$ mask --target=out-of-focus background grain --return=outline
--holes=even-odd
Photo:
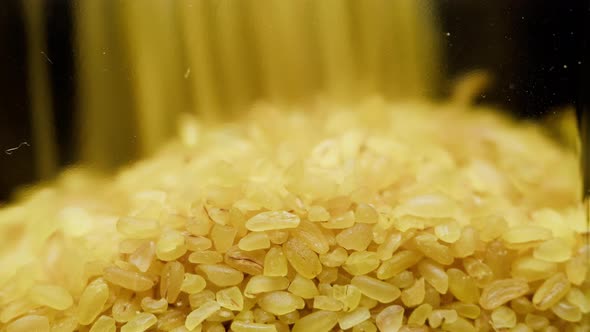
[[[479,102],[498,104],[520,116],[539,117],[558,107],[574,104],[580,94],[578,76],[586,62],[580,46],[587,37],[581,23],[589,14],[590,6],[582,1],[499,1],[477,2],[464,0],[418,1],[368,1],[334,0],[318,3],[279,1],[158,1],[4,0],[0,7],[0,201],[5,201],[15,188],[50,176],[60,169],[83,159],[98,167],[111,169],[153,151],[173,130],[174,118],[156,110],[167,109],[176,114],[196,107],[204,117],[222,113],[234,114],[261,97],[279,103],[300,101],[316,90],[341,99],[356,94],[379,93],[391,99],[416,97],[439,98],[446,95],[453,79],[471,70],[486,69],[494,76],[493,86],[478,97]]]

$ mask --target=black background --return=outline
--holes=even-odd
[[[489,1],[457,0],[435,1],[441,14],[443,48],[446,52],[444,70],[451,78],[473,69],[489,69],[494,75],[494,86],[479,98],[480,102],[498,104],[522,117],[539,117],[556,107],[576,103],[590,93],[580,81],[583,68],[587,68],[590,61],[583,51],[588,39],[584,21],[590,19],[590,6],[588,1],[500,0]],[[31,139],[30,104],[27,89],[27,51],[25,27],[20,0],[2,0],[0,7],[0,202],[7,199],[15,187],[35,181],[33,150],[25,146],[9,155],[4,151]],[[47,56],[51,59],[50,72],[60,165],[65,166],[73,161],[76,140],[73,128],[73,119],[76,112],[75,97],[75,52],[72,42],[72,1],[46,0]]]

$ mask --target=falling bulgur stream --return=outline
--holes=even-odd
[[[243,110],[226,121],[206,121],[216,93],[213,88],[200,97],[198,111],[181,115],[177,131],[170,138],[162,128],[143,142],[147,156],[107,176],[82,166],[66,169],[52,183],[36,186],[0,211],[0,331],[111,332],[173,331],[298,332],[346,331],[361,332],[590,331],[590,274],[588,266],[587,212],[582,201],[578,153],[557,142],[538,123],[518,121],[490,106],[472,106],[469,101],[478,77],[467,81],[448,102],[397,91],[413,100],[370,88],[352,101],[340,96],[347,93],[333,68],[328,70],[327,91],[304,102],[285,102],[284,88],[262,94],[265,101],[254,102],[245,97],[236,108]],[[140,134],[147,135],[166,113],[156,110],[172,97],[154,94],[153,78],[140,78],[137,107],[146,112]],[[96,117],[104,92],[98,83],[83,75],[87,94],[97,91],[95,97],[81,103]],[[178,76],[184,81],[193,71],[202,84],[212,77],[195,70],[207,60],[192,53],[194,67]],[[86,158],[105,156],[96,137],[90,139]],[[320,8],[327,29],[335,13]],[[277,71],[270,70],[267,84],[277,83]],[[296,87],[305,88],[308,78],[301,76]],[[330,57],[338,56],[339,46],[333,43]],[[196,23],[188,13],[182,24]],[[132,62],[139,53],[128,53]],[[397,83],[411,82],[401,76]],[[148,61],[135,64],[150,67]],[[159,9],[157,0],[150,8]]]

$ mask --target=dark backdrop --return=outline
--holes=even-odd
[[[580,82],[580,74],[590,61],[583,53],[583,45],[588,39],[582,26],[584,19],[590,19],[590,5],[584,0],[553,1],[537,0],[520,1],[508,0],[484,1],[460,0],[441,0],[435,1],[441,13],[442,35],[446,61],[443,71],[454,77],[471,69],[488,69],[494,74],[495,82],[492,89],[479,97],[481,102],[499,104],[518,115],[528,117],[538,117],[555,107],[574,103],[586,95]],[[0,7],[0,202],[7,199],[15,187],[35,181],[33,150],[25,146],[9,155],[4,151],[31,139],[29,101],[27,87],[27,53],[25,29],[20,0],[2,0]],[[71,1],[61,0],[46,0],[47,56],[51,59],[50,72],[60,165],[65,166],[73,161],[75,148],[73,120],[76,111],[75,98],[76,93],[74,65],[76,56],[72,42],[72,14]]]

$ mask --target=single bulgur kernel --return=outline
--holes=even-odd
[[[283,246],[284,253],[291,266],[301,275],[306,278],[311,279],[315,278],[322,270],[322,266],[316,253],[307,247],[305,243],[296,238],[290,238]]]
[[[359,302],[359,306],[362,306],[367,308],[371,310],[379,305],[379,302],[376,300],[368,297],[362,294],[361,299]]]
[[[367,320],[358,324],[352,328],[352,332],[377,332],[377,328],[374,323],[373,323],[369,320]]]
[[[248,282],[244,290],[244,296],[254,298],[258,294],[274,291],[287,289],[289,286],[289,280],[285,277],[270,277],[261,275],[257,275],[252,277]]]
[[[379,244],[376,252],[380,260],[384,261],[390,259],[400,246],[403,241],[402,234],[398,232],[394,232],[387,237],[383,243]]]
[[[474,218],[471,223],[479,232],[480,239],[484,242],[490,242],[495,240],[501,236],[508,228],[508,224],[504,218],[502,217],[492,215],[484,217]]]
[[[264,263],[263,274],[270,277],[277,277],[286,276],[288,272],[288,265],[287,260],[281,248],[277,247],[273,247],[267,252],[264,259]]]
[[[223,257],[221,253],[216,251],[210,250],[205,250],[203,251],[196,251],[191,253],[188,257],[189,262],[196,264],[215,264],[219,263],[223,261]]]
[[[500,280],[495,280],[488,284],[482,291],[479,302],[482,307],[487,310],[492,310],[502,305],[527,293],[529,289],[529,286],[527,282],[521,279],[498,279]]]
[[[210,290],[206,289],[202,291],[201,292],[189,295],[189,303],[192,309],[193,308],[197,308],[209,301],[214,301],[216,297],[214,292]]]
[[[226,322],[233,320],[235,316],[232,311],[225,308],[221,308],[207,319],[206,321],[209,322],[217,322],[221,323]]]
[[[190,313],[186,318],[184,326],[189,330],[192,330],[202,323],[208,318],[210,317],[222,307],[216,302],[211,300],[208,300]]]
[[[448,321],[443,322],[442,327],[443,331],[462,332],[478,332],[476,328],[474,327],[472,323],[461,317],[458,317],[457,319],[452,322],[446,322]]]
[[[332,251],[324,254],[320,254],[319,257],[320,261],[324,266],[329,267],[337,267],[341,266],[345,262],[348,257],[347,251],[344,248],[338,247]]]
[[[170,331],[177,327],[184,326],[184,323],[186,314],[181,311],[177,310],[170,310],[158,316],[157,329],[163,331]]]
[[[414,285],[402,291],[401,296],[402,303],[407,307],[414,307],[420,305],[424,301],[425,293],[425,285],[424,278],[419,278],[414,284]]]
[[[253,322],[254,320],[254,314],[252,310],[243,310],[235,316],[234,320],[245,321]]]
[[[461,228],[456,222],[450,222],[452,223],[441,224],[434,227],[434,232],[437,238],[442,241],[448,243],[455,243],[461,236]]]
[[[300,316],[300,315],[299,311],[293,311],[293,312],[278,316],[279,321],[280,321],[288,325],[291,325],[295,323],[299,320]]]
[[[186,229],[194,236],[204,236],[208,235],[213,225],[212,221],[208,217],[204,216],[205,217],[193,218],[189,219],[186,225]]]
[[[545,316],[528,313],[525,317],[525,322],[527,326],[536,331],[541,330],[546,327],[549,326],[550,322],[548,318]]]
[[[364,276],[356,276],[351,280],[351,284],[358,288],[364,295],[368,297],[376,300],[382,303],[388,303],[392,302],[400,296],[401,292],[398,288],[393,285],[383,281],[368,276],[362,275]]]
[[[290,330],[289,325],[286,324],[280,321],[276,321],[271,324],[275,326],[276,332],[290,332]]]
[[[455,202],[450,198],[441,194],[426,194],[424,195],[416,196],[402,202],[395,210],[396,215],[400,216],[403,215],[410,215],[425,218],[453,218],[457,213],[457,207]]]
[[[511,332],[531,332],[534,330],[526,325],[523,323],[519,323],[509,330]]]
[[[468,226],[461,229],[461,234],[458,240],[451,245],[451,250],[453,254],[456,258],[463,258],[467,257],[471,255],[476,251],[478,244],[479,240],[479,236],[476,230],[472,226]]]
[[[312,280],[305,278],[298,274],[297,274],[289,286],[288,291],[304,299],[311,299],[316,296],[320,294],[315,284]]]
[[[115,320],[111,317],[103,315],[102,315],[95,322],[90,330],[90,332],[116,332],[116,324]]]
[[[565,240],[561,238],[555,238],[546,241],[542,243],[537,247],[533,250],[533,256],[538,259],[548,262],[565,262],[571,258],[572,252],[572,243]]]
[[[524,279],[530,282],[540,280],[546,279],[553,275],[557,272],[557,264],[549,262],[532,257],[521,257],[512,262],[511,273],[512,276]]]
[[[579,322],[582,318],[582,313],[579,307],[576,306],[566,300],[562,300],[557,303],[551,307],[551,311],[557,316],[562,319],[569,322]]]
[[[284,243],[288,240],[289,236],[289,232],[286,230],[272,230],[274,231],[269,231],[267,232],[271,243],[280,245]]]
[[[576,288],[571,288],[566,297],[569,302],[579,307],[582,313],[586,313],[590,312],[590,294],[586,295],[580,289]]]
[[[364,251],[362,252],[354,252],[348,256],[346,261],[343,266],[344,270],[353,275],[365,275],[378,268],[381,262],[375,252]]]
[[[38,315],[28,315],[17,319],[6,326],[6,332],[27,332],[31,331],[40,332],[49,332],[50,328],[49,321],[47,317]]]
[[[450,249],[446,246],[438,243],[437,238],[433,235],[425,233],[427,234],[421,234],[413,238],[417,248],[426,256],[439,263],[443,265],[451,265],[454,259]]]
[[[582,284],[586,277],[588,269],[587,259],[584,255],[580,254],[570,259],[566,264],[566,272],[567,276],[571,283],[578,286]]]
[[[123,239],[119,244],[119,252],[122,254],[130,254],[134,252],[138,248],[142,245],[146,243],[146,239]]]
[[[181,232],[174,230],[168,230],[162,233],[156,245],[156,254],[159,259],[163,261],[171,261],[175,260],[179,258],[185,254],[187,250],[185,243],[185,238]]]
[[[276,291],[269,293],[263,294],[259,297],[258,304],[264,310],[275,315],[283,315],[293,311],[302,309],[306,306],[304,300],[300,297],[285,291]]]
[[[161,313],[166,312],[166,311],[168,307],[168,301],[164,298],[162,298],[158,300],[156,300],[150,297],[144,297],[141,301],[140,305],[143,310],[144,311],[150,313]]]
[[[235,332],[277,332],[275,325],[271,324],[265,324],[249,322],[239,321],[233,321],[231,325],[231,330]]]
[[[136,249],[129,257],[128,261],[136,267],[140,271],[144,273],[148,271],[154,259],[156,251],[156,246],[152,240],[148,242],[143,244]]]
[[[344,330],[349,329],[369,319],[371,316],[369,309],[362,307],[358,307],[358,308],[350,312],[339,315],[338,321],[340,328]]]
[[[137,301],[127,298],[119,298],[115,300],[112,306],[112,316],[116,321],[120,323],[124,323],[129,321],[135,317],[140,310],[140,305]]]
[[[343,310],[350,311],[356,309],[358,306],[362,297],[362,293],[356,286],[350,285],[334,285],[332,289],[332,294],[334,298],[340,301],[344,305]]]
[[[212,247],[212,243],[210,239],[206,237],[200,236],[187,236],[185,239],[185,243],[188,250],[193,251],[201,251],[210,249]]]
[[[224,262],[235,269],[244,273],[254,275],[262,274],[264,262],[264,250],[248,251],[239,250],[238,246],[232,246],[225,254],[225,258]]]
[[[409,250],[403,250],[396,253],[389,259],[383,262],[377,271],[377,277],[383,280],[388,279],[409,268],[418,263],[422,259],[423,255],[417,252]]]
[[[377,326],[381,332],[397,332],[402,327],[404,315],[404,308],[398,305],[391,305],[383,309],[376,315],[375,320]]]
[[[443,268],[438,264],[432,261],[428,260],[422,260],[418,265],[418,270],[427,282],[437,290],[440,294],[446,294],[449,284],[449,277]]]
[[[286,229],[295,228],[299,225],[301,219],[297,215],[284,211],[269,211],[260,213],[249,219],[246,223],[246,228],[251,231],[258,231],[258,232],[282,229]]]
[[[256,308],[253,312],[254,316],[254,321],[258,323],[270,323],[276,321],[276,317],[272,314],[260,308]]]
[[[510,305],[513,310],[518,314],[519,314],[523,315],[534,311],[535,309],[531,301],[526,297],[520,297],[510,301]]]
[[[55,321],[51,325],[51,332],[73,332],[78,328],[78,324],[77,319],[73,316],[67,316]],[[90,330],[93,332],[113,332],[116,330],[105,329],[98,331],[94,331]],[[101,321],[100,317],[97,321]],[[113,318],[107,317],[111,319]],[[114,320],[113,325],[114,327]]]
[[[308,246],[310,249],[319,254],[323,254],[329,251],[330,244],[328,239],[323,231],[321,227],[316,224],[306,221],[302,221],[296,229],[292,230],[292,236],[296,237]]]
[[[333,286],[330,284],[323,283],[319,283],[318,285],[318,289],[320,294],[323,295],[331,296],[333,293]]]
[[[129,271],[113,266],[105,268],[104,273],[104,278],[108,281],[114,284],[122,287],[128,289],[138,292],[145,291],[153,287],[153,281],[147,277],[137,272]]]
[[[31,288],[29,295],[32,302],[40,305],[49,307],[58,310],[64,310],[72,306],[73,302],[72,297],[67,290],[62,287],[54,285],[36,285]]]
[[[454,309],[460,316],[465,317],[471,319],[475,319],[479,317],[481,313],[481,310],[479,306],[475,304],[471,304],[460,302],[454,302],[447,307],[450,309]]]
[[[303,317],[296,322],[292,328],[292,332],[316,332],[331,331],[338,322],[338,314],[334,312],[326,311],[315,311]]]
[[[355,222],[355,217],[353,211],[349,211],[331,218],[328,222],[321,223],[321,226],[327,229],[342,229],[349,228],[353,226]]]
[[[237,232],[237,230],[232,226],[226,226],[218,224],[215,224],[211,230],[210,237],[216,250],[221,253],[225,253],[231,246],[232,248]]]
[[[399,288],[404,289],[409,287],[414,284],[415,280],[414,276],[412,272],[408,270],[406,270],[399,273],[395,276],[387,281]]]
[[[20,316],[24,315],[29,312],[31,312],[37,308],[38,308],[38,305],[32,303],[25,298],[19,299],[9,303],[0,313],[0,323],[7,323]]]
[[[480,291],[472,277],[469,276],[459,269],[452,268],[447,271],[449,282],[449,289],[453,296],[462,302],[469,303],[477,303],[480,296]]]
[[[365,251],[371,242],[372,242],[373,238],[372,226],[367,224],[358,223],[350,228],[342,230],[336,237],[336,242],[342,247],[348,250]]]
[[[206,321],[201,325],[202,327],[202,331],[205,332],[226,332],[225,328],[221,322],[212,322]],[[198,330],[199,328],[200,327],[195,328]]]
[[[77,318],[80,325],[87,325],[94,321],[97,316],[99,315],[103,308],[109,297],[109,288],[102,278],[98,278],[87,285],[80,297],[78,303]]]
[[[118,220],[116,227],[118,232],[128,238],[135,239],[148,239],[157,237],[159,235],[160,231],[158,222],[156,220],[148,219],[142,219],[131,217],[123,217]]]
[[[521,244],[531,242],[542,241],[550,239],[553,236],[550,230],[540,226],[530,225],[517,225],[510,228],[502,235],[502,239],[507,243],[512,244]]]
[[[160,295],[168,301],[168,303],[175,303],[181,291],[181,288],[185,278],[185,274],[184,265],[176,261],[166,263],[162,269],[160,276]]]
[[[471,258],[467,258],[462,262],[466,272],[474,279],[478,287],[482,288],[486,286],[493,280],[494,276],[493,272],[489,266],[477,259]]]
[[[517,317],[515,312],[511,309],[505,306],[500,306],[492,311],[491,316],[491,322],[492,326],[496,329],[511,328],[515,326],[517,321]]]
[[[391,226],[388,224],[383,223],[385,222],[380,222],[380,223],[373,225],[373,242],[379,245],[383,244],[385,242],[390,231]],[[381,215],[380,220],[389,220],[389,216]]]
[[[410,325],[421,326],[425,324],[426,320],[431,313],[433,309],[432,305],[428,304],[429,303],[424,303],[419,306],[415,309],[413,311],[410,315],[408,319],[408,324]]]
[[[430,285],[430,284],[426,283],[425,287],[426,289],[424,303],[427,303],[433,306],[433,308],[437,308],[440,307],[441,303],[441,296],[439,292]]]
[[[487,245],[485,252],[485,256],[484,260],[494,273],[494,277],[498,279],[507,278],[510,276],[510,264],[505,263],[512,261],[515,257],[515,251],[509,251],[507,247],[500,241],[495,241]]]
[[[238,247],[242,250],[246,251],[250,251],[270,248],[270,242],[269,238],[267,234],[263,232],[251,232],[241,239],[238,243]]]
[[[337,280],[339,275],[338,272],[338,268],[334,268],[324,267],[321,273],[316,277],[320,283],[324,283],[329,284],[333,283]]]
[[[155,324],[156,324],[157,320],[156,316],[152,314],[148,313],[140,313],[136,315],[136,316],[121,327],[121,332],[141,332],[145,331]]]
[[[206,286],[206,282],[204,278],[198,275],[190,273],[185,273],[180,290],[188,294],[194,294],[202,291]]]
[[[327,296],[323,295],[319,295],[315,297],[314,298],[313,303],[313,307],[314,309],[331,311],[341,311],[343,308],[343,304],[338,300],[334,298]]]
[[[209,282],[220,287],[226,287],[238,285],[240,283],[241,283],[244,277],[241,272],[231,267],[224,265],[218,264],[208,265],[204,264],[199,266],[196,268],[204,273]]]
[[[428,317],[429,326],[433,328],[438,328],[441,324],[446,323],[452,323],[458,319],[458,315],[456,311],[452,309],[434,309]]]
[[[324,222],[329,220],[330,218],[330,214],[323,206],[315,205],[311,205],[308,211],[308,220],[314,222]]]
[[[376,209],[370,204],[361,203],[357,205],[355,212],[356,221],[359,223],[369,224],[373,224],[377,223],[379,219],[379,215]]]
[[[230,310],[237,311],[241,311],[244,306],[244,300],[241,291],[237,286],[232,287],[220,290],[216,294],[216,300],[221,306]]]
[[[542,311],[548,309],[560,301],[563,297],[567,295],[571,287],[569,281],[564,274],[560,272],[552,277],[544,281],[542,285],[538,288],[533,297],[532,301],[535,308]]]

